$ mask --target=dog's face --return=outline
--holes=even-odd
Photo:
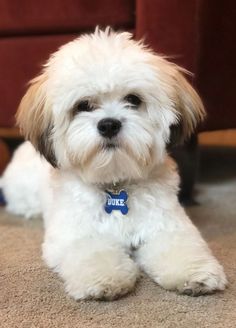
[[[98,31],[91,35],[85,35],[66,45],[50,57],[41,75],[33,80],[29,89],[21,102],[17,117],[18,122],[24,134],[45,157],[54,166],[64,169],[75,170],[84,180],[94,183],[108,183],[145,177],[154,165],[162,161],[166,152],[166,145],[169,141],[171,126],[179,126],[179,136],[182,140],[191,134],[197,123],[204,115],[203,107],[199,97],[183,76],[180,68],[148,50],[143,44],[133,41],[129,33],[116,33],[107,31]]]

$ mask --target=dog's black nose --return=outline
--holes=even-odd
[[[99,121],[97,127],[99,132],[102,136],[107,138],[111,138],[117,135],[120,130],[122,125],[120,121],[116,119],[110,118],[106,118]]]

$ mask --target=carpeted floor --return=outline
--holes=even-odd
[[[199,205],[187,209],[193,220],[209,243],[213,251],[224,266],[230,283],[228,289],[224,292],[209,296],[203,296],[196,298],[185,296],[180,296],[164,290],[145,277],[141,278],[134,293],[114,302],[100,302],[90,301],[76,302],[68,297],[64,292],[62,282],[46,268],[40,257],[42,236],[42,226],[39,220],[27,222],[7,214],[4,210],[0,210],[0,327],[20,328],[81,327],[103,328],[120,327],[145,327],[152,328],[171,327],[201,328],[205,327],[218,328],[236,327],[236,148],[223,149],[214,148],[210,149],[202,149],[202,169],[196,197]]]

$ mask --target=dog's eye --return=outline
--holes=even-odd
[[[124,100],[131,105],[135,107],[138,107],[141,103],[142,102],[140,98],[136,95],[132,94],[127,94],[129,95],[125,96]]]
[[[78,103],[74,106],[73,111],[74,115],[79,112],[83,112],[86,111],[88,112],[93,110],[93,108],[89,102],[88,100],[84,100]]]

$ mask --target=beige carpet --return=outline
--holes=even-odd
[[[215,254],[224,266],[230,283],[228,289],[223,293],[195,298],[180,296],[162,289],[145,277],[140,280],[134,293],[122,299],[112,302],[98,302],[90,301],[76,302],[65,295],[61,281],[46,268],[40,257],[42,236],[42,227],[40,221],[24,222],[18,218],[10,216],[1,209],[0,214],[0,327],[20,328],[81,327],[103,328],[120,327],[159,327],[182,327],[195,328],[210,327],[214,328],[223,327],[236,327],[236,154],[235,149],[223,150],[217,149],[203,150],[202,155],[203,169],[201,173],[201,180],[197,187],[197,198],[199,205],[188,209],[193,220],[208,241]]]

